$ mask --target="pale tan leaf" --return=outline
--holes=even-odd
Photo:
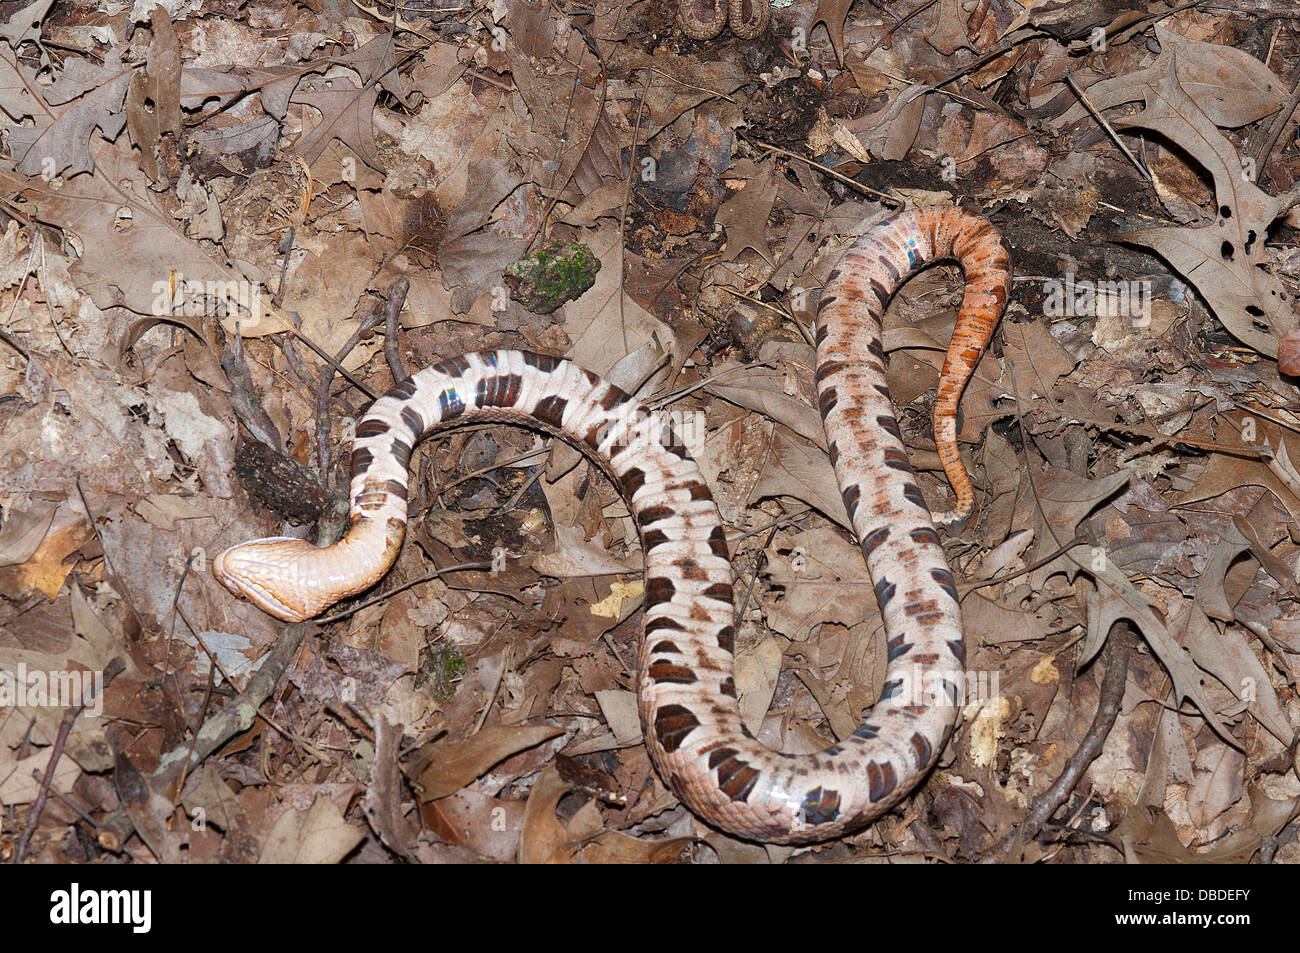
[[[35,800],[41,788],[42,780],[50,760],[49,748],[44,748],[25,758],[4,761],[0,766],[0,805],[28,804]],[[81,774],[81,768],[71,759],[63,757],[56,766],[50,789],[61,794],[70,794],[74,783]]]
[[[1282,708],[1265,669],[1247,643],[1240,627],[1230,626],[1221,631],[1209,620],[1196,603],[1190,603],[1184,613],[1172,620],[1171,625],[1197,665],[1214,676],[1283,745],[1290,744],[1295,731]]]
[[[1285,100],[1285,89],[1267,66],[1241,48],[1186,38],[1156,23],[1155,32],[1162,51],[1154,63],[1142,70],[1098,82],[1086,87],[1090,104],[1099,110],[1141,98],[1141,85],[1159,81],[1171,60],[1175,63],[1178,82],[1216,126],[1237,128],[1256,121],[1277,111]],[[1088,116],[1088,107],[1077,101],[1054,124],[1061,128]]]
[[[0,186],[24,198],[24,208],[38,220],[71,233],[79,243],[80,257],[69,269],[74,278],[100,309],[122,306],[141,314],[162,314],[190,310],[209,314],[214,308],[229,309],[227,330],[233,333],[236,319],[245,337],[282,332],[289,322],[271,302],[271,296],[185,235],[171,214],[163,206],[127,150],[99,141],[92,149],[95,165],[93,174],[73,176],[57,189],[38,175],[30,178],[0,170]]]
[[[268,833],[258,862],[264,864],[326,864],[339,863],[358,845],[365,836],[363,831],[347,822],[339,808],[330,797],[322,794],[315,799],[308,810],[288,810],[278,818]]]
[[[820,415],[811,402],[811,368],[816,359],[808,345],[791,342],[767,342],[759,355],[768,365],[745,367],[738,361],[729,361],[716,367],[705,390],[730,402],[764,415],[788,428],[810,442],[822,446],[826,443]]]
[[[618,689],[597,691],[595,696],[604,717],[619,744],[628,745],[637,743],[641,737],[641,725],[639,719],[637,697],[633,692]]]
[[[773,631],[797,641],[806,640],[811,630],[824,623],[834,623],[849,626],[879,617],[874,591],[860,548],[849,538],[827,525],[796,533],[782,532],[765,552],[762,574],[776,598],[763,598],[767,624]]]
[[[757,734],[773,698],[781,666],[783,651],[776,639],[770,637],[764,639],[751,649],[738,652],[735,661],[735,677],[739,705],[743,721],[753,735]]]

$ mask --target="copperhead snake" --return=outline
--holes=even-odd
[[[594,374],[557,357],[507,350],[472,353],[435,364],[394,385],[358,422],[351,462],[351,522],[345,538],[323,550],[297,539],[271,538],[238,544],[215,557],[212,571],[224,586],[282,620],[304,620],[378,582],[396,558],[407,522],[408,467],[413,447],[423,436],[447,424],[501,420],[559,435],[592,454],[623,492],[639,530],[645,561],[644,618],[639,656],[639,708],[647,747],[660,776],[699,818],[738,837],[799,844],[829,839],[864,825],[901,800],[935,763],[956,721],[966,655],[957,591],[929,511],[910,467],[885,382],[881,316],[894,289],[926,263],[953,257],[962,265],[967,285],[933,408],[935,439],[957,503],[939,522],[966,518],[973,507],[973,489],[956,450],[957,401],[1003,310],[1010,286],[1010,259],[1000,236],[984,218],[945,206],[906,212],[871,228],[847,250],[829,277],[818,306],[816,380],[829,454],[882,611],[889,659],[883,693],[856,732],[817,754],[793,756],[760,745],[742,722],[733,674],[735,632],[728,546],[718,510],[695,462],[661,418]]]
[[[771,17],[770,0],[679,0],[678,20],[684,33],[697,40],[707,40],[719,35],[729,22],[733,33],[739,38],[748,39],[756,37],[766,29]]]

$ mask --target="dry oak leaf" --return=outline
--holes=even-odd
[[[1255,485],[1268,489],[1295,521],[1300,522],[1300,482],[1289,460],[1296,452],[1297,440],[1285,438],[1284,431],[1272,424],[1246,414],[1238,421],[1225,417],[1230,425],[1219,428],[1215,440],[1228,446],[1263,444],[1274,448],[1274,459],[1270,461],[1227,453],[1214,453],[1197,478],[1195,486],[1181,495],[1176,502],[1189,503],[1213,498],[1241,486]],[[1242,439],[1241,430],[1246,426],[1258,428],[1258,439],[1249,442]]]
[[[777,599],[764,599],[766,622],[770,629],[797,641],[806,640],[811,630],[827,622],[849,626],[879,617],[879,609],[860,549],[843,534],[826,525],[796,534],[782,534],[766,551],[762,574],[765,580],[781,597]]]
[[[1039,569],[1031,578],[1031,584],[1041,586],[1049,574],[1060,571],[1063,562],[1071,578],[1081,571],[1092,577],[1098,589],[1088,595],[1088,634],[1080,653],[1080,664],[1086,663],[1100,651],[1115,621],[1128,620],[1139,630],[1171,676],[1177,701],[1191,700],[1217,734],[1231,745],[1239,746],[1204,691],[1202,673],[1140,591],[1135,588],[1100,547],[1076,547],[1052,563]],[[1080,521],[1103,501],[1128,485],[1129,473],[1118,473],[1099,480],[1088,480],[1053,467],[1046,478],[1037,477],[1035,498],[1040,506],[1036,548],[1046,554],[1076,536]]]
[[[1130,863],[1247,864],[1261,846],[1264,838],[1275,836],[1290,822],[1300,808],[1300,799],[1277,800],[1268,797],[1261,785],[1251,784],[1246,788],[1251,804],[1247,824],[1220,839],[1211,850],[1198,853],[1184,845],[1173,822],[1164,811],[1142,806],[1129,812],[1113,833],[1114,838],[1125,845],[1126,855]]]
[[[1114,623],[1125,619],[1138,628],[1171,677],[1176,702],[1180,705],[1184,699],[1192,701],[1211,728],[1226,742],[1235,747],[1241,746],[1215,708],[1204,689],[1203,673],[1153,609],[1147,599],[1108,559],[1076,556],[1073,551],[1066,557],[1090,573],[1098,588],[1088,595],[1088,634],[1080,654],[1081,665],[1091,659],[1104,643]]]
[[[838,63],[844,65],[844,24],[854,0],[819,0],[809,27],[809,32],[820,23],[825,25]]]
[[[380,91],[376,86],[358,86],[341,76],[303,78],[289,102],[313,107],[321,113],[321,122],[296,144],[295,151],[310,164],[318,159],[330,142],[337,138],[370,167],[380,172],[385,171],[377,151],[374,135],[373,113]]]
[[[518,861],[525,864],[552,863],[571,863],[575,849],[567,832],[556,816],[556,808],[561,797],[571,789],[571,785],[561,778],[555,766],[551,763],[540,773],[527,800],[520,840]]]
[[[1097,82],[1087,87],[1089,101],[1097,110],[1142,98],[1143,86],[1160,84],[1168,60],[1175,61],[1178,84],[1217,127],[1234,128],[1245,126],[1277,111],[1284,102],[1283,86],[1267,66],[1242,49],[1188,39],[1157,24],[1154,29],[1161,48],[1160,56],[1146,69]],[[1063,128],[1089,115],[1087,106],[1078,101],[1052,124]]]
[[[46,182],[66,173],[73,175],[90,171],[95,163],[90,149],[91,137],[97,128],[109,142],[117,138],[126,122],[123,103],[133,71],[123,68],[115,50],[103,66],[93,65],[82,59],[70,59],[58,81],[51,87],[41,89],[33,72],[22,65],[13,54],[0,49],[0,112],[9,115],[16,123],[6,127],[11,165],[26,176],[43,176]],[[29,117],[33,125],[20,124]]]
[[[165,181],[172,171],[160,164],[165,149],[171,148],[173,162],[180,147],[182,124],[180,96],[181,55],[179,41],[164,9],[156,5],[151,14],[152,39],[149,46],[146,68],[135,72],[131,79],[126,100],[127,125],[132,140],[140,150],[142,168],[152,182]]]
[[[524,801],[506,800],[473,790],[462,790],[425,806],[423,812],[430,829],[445,842],[463,844],[481,855],[503,863],[511,862],[517,857],[525,807]]]
[[[585,241],[602,266],[592,287],[580,297],[565,304],[563,329],[572,342],[572,360],[630,390],[633,383],[620,379],[616,370],[622,361],[629,361],[629,371],[639,362],[656,365],[662,349],[681,354],[673,329],[631,299],[624,289],[620,256],[621,241],[617,225],[604,224]],[[637,380],[645,376],[637,373]]]
[[[465,314],[479,297],[501,283],[503,268],[522,254],[526,241],[507,235],[503,224],[493,221],[493,211],[525,182],[509,162],[495,157],[470,161],[465,199],[448,215],[446,231],[438,251],[438,258],[443,270],[442,283],[445,289],[452,292],[451,306],[454,314]]]
[[[29,40],[38,40],[41,32],[41,24],[54,0],[35,0],[30,5],[11,14],[7,24],[0,26],[0,39],[6,41],[15,51],[23,43]]]
[[[1113,120],[1118,127],[1155,130],[1180,147],[1212,176],[1217,211],[1213,225],[1197,228],[1172,227],[1143,229],[1117,236],[1153,249],[1197,288],[1222,323],[1234,337],[1266,356],[1276,357],[1279,336],[1296,323],[1289,296],[1279,280],[1263,268],[1267,262],[1264,238],[1275,220],[1300,199],[1274,197],[1260,190],[1242,170],[1248,167],[1233,145],[1218,130],[1215,117],[1226,112],[1221,101],[1207,96],[1204,109],[1184,85],[1177,44],[1170,41],[1152,67],[1123,78],[1124,83],[1097,90],[1097,83],[1088,92],[1098,110],[1141,99],[1145,108],[1134,115]],[[1173,36],[1160,30],[1161,38]],[[1240,56],[1230,58],[1240,65]],[[1249,67],[1244,73],[1259,72]]]
[[[120,306],[141,314],[208,313],[215,307],[226,310],[224,325],[233,334],[236,319],[244,336],[260,336],[282,331],[288,324],[270,302],[270,295],[219,260],[219,256],[185,236],[149,185],[130,151],[100,142],[93,149],[94,171],[66,179],[59,187],[41,177],[26,177],[0,169],[0,187],[19,196],[19,207],[42,223],[73,233],[81,256],[68,269],[74,280],[101,310]]]
[[[410,90],[398,70],[394,34],[386,33],[378,36],[347,55],[331,60],[333,64],[357,71],[361,86],[341,75],[317,76],[302,79],[289,101],[318,109],[322,116],[321,122],[297,144],[296,151],[309,163],[315,163],[331,140],[338,139],[374,170],[385,172],[375,142],[374,109],[381,90],[387,90],[405,105]]]
[[[734,359],[716,366],[705,389],[710,393],[743,408],[757,412],[787,427],[807,440],[820,446],[825,444],[824,430],[820,415],[811,404],[811,368],[815,360],[812,348],[799,342],[767,341],[762,347],[760,358],[766,364],[749,367]],[[806,378],[809,385],[806,398],[801,382]]]
[[[80,548],[94,538],[94,531],[87,523],[84,513],[75,512],[65,503],[57,508],[58,522],[44,524],[45,532],[34,552],[21,563],[0,566],[0,595],[18,601],[26,599],[39,592],[51,601],[58,595],[74,565],[70,558]]]
[[[1247,711],[1284,745],[1290,744],[1295,732],[1282,708],[1263,665],[1251,650],[1241,629],[1234,626],[1225,626],[1221,631],[1195,603],[1189,603],[1183,615],[1170,621],[1182,644],[1200,667],[1214,676],[1230,693],[1244,704]]]
[[[662,128],[673,123],[685,113],[712,98],[726,97],[751,81],[743,65],[725,60],[703,61],[695,57],[679,56],[656,50],[653,54],[644,52],[638,47],[620,47],[608,59],[606,76],[628,76],[627,80],[609,82],[608,98],[611,103],[623,100],[644,102],[645,113],[641,121],[641,142],[651,142]],[[652,77],[672,76],[676,82],[669,83],[654,81],[645,86],[632,75],[637,70],[648,70]]]
[[[762,463],[761,474],[749,497],[749,502],[770,497],[788,496],[806,503],[851,532],[852,528],[828,457],[822,449],[798,438],[778,425],[773,430],[770,445]]]
[[[925,96],[914,94],[921,86],[912,86],[898,94],[887,106],[873,113],[851,120],[836,123],[832,133],[835,139],[853,155],[863,149],[886,160],[901,161],[916,141],[925,107]]]

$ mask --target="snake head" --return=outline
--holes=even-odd
[[[299,539],[284,537],[272,537],[242,543],[224,550],[213,559],[212,572],[217,581],[237,596],[251,602],[269,614],[288,622],[301,622],[316,616],[335,601],[323,596],[319,587],[304,583],[302,568],[319,552],[311,544]]]

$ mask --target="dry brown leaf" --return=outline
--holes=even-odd
[[[885,160],[900,161],[915,143],[924,113],[925,97],[912,95],[917,87],[912,87],[893,98],[889,105],[879,111],[845,122],[837,123],[837,127],[855,137],[863,148]]]
[[[297,144],[296,150],[309,164],[319,158],[329,144],[336,139],[344,144],[370,167],[382,172],[384,168],[374,140],[373,113],[380,90],[374,86],[367,88],[345,81],[341,75],[328,78],[316,77],[304,78],[293,93],[290,102],[313,107],[321,113],[320,123]]]
[[[102,67],[80,58],[69,60],[56,84],[42,89],[33,73],[7,50],[0,49],[0,113],[13,117],[18,124],[7,126],[10,156],[17,171],[29,177],[41,176],[48,182],[65,173],[72,175],[91,171],[96,161],[90,149],[91,138],[97,128],[110,141],[117,138],[127,119],[122,107],[132,72],[121,65],[119,50],[112,50]],[[32,125],[21,124],[26,117],[32,120]]]
[[[24,758],[5,761],[0,767],[0,805],[18,805],[32,803],[39,794],[50,759],[50,750],[46,748]],[[64,757],[56,765],[50,790],[66,795],[72,792],[74,783],[82,774],[81,768],[71,759]]]
[[[408,88],[396,69],[395,40],[393,33],[385,33],[375,37],[358,49],[333,61],[337,65],[350,67],[358,71],[359,86],[336,70],[327,77],[305,77],[299,83],[288,101],[313,107],[321,113],[321,122],[296,144],[296,152],[309,163],[314,163],[333,140],[339,140],[374,170],[384,172],[375,141],[374,111],[381,89],[386,89],[400,100],[406,100]]]
[[[1087,87],[1089,103],[1098,109],[1141,98],[1143,85],[1161,82],[1167,62],[1175,60],[1177,82],[1215,125],[1231,129],[1245,126],[1277,111],[1284,101],[1284,87],[1266,66],[1242,48],[1190,39],[1157,24],[1154,29],[1161,46],[1161,54],[1151,66],[1136,72],[1101,81]],[[1076,101],[1055,123],[1060,128],[1088,116],[1088,106]]]
[[[436,742],[425,749],[411,772],[419,787],[421,801],[436,800],[461,790],[506,758],[564,733],[564,729],[547,726],[529,727],[487,726],[463,741],[448,740]]]
[[[693,57],[676,55],[662,48],[649,52],[635,46],[618,48],[608,61],[608,75],[626,75],[628,79],[609,82],[609,100],[624,96],[644,102],[644,115],[641,123],[642,141],[649,141],[664,127],[673,123],[687,111],[713,98],[728,96],[749,81],[743,64],[724,59],[703,60]],[[653,82],[644,87],[635,74],[646,69],[651,77],[666,75],[674,77],[673,83]]]
[[[101,143],[93,149],[95,172],[73,177],[57,188],[40,177],[26,178],[0,169],[0,185],[24,199],[21,207],[46,224],[68,230],[80,244],[80,256],[69,271],[100,309],[122,306],[143,315],[187,311],[210,314],[217,308],[228,310],[229,332],[237,319],[245,337],[281,332],[288,322],[271,303],[271,296],[184,235],[171,215],[151,191],[129,151]]]
[[[1279,336],[1295,323],[1288,294],[1280,282],[1263,267],[1268,261],[1263,237],[1289,204],[1260,190],[1244,172],[1243,158],[1178,81],[1176,56],[1163,54],[1133,92],[1120,92],[1095,104],[1100,109],[1140,97],[1146,107],[1136,115],[1114,120],[1122,128],[1140,128],[1158,131],[1185,151],[1213,177],[1217,211],[1214,224],[1198,228],[1165,227],[1128,232],[1119,237],[1151,247],[1191,282],[1208,302],[1217,317],[1235,337],[1266,356],[1276,357]]]
[[[452,311],[463,315],[479,297],[501,283],[503,268],[523,254],[525,242],[509,233],[504,224],[493,221],[493,211],[524,183],[508,162],[502,159],[477,159],[470,163],[466,197],[449,216],[445,237],[439,249],[439,261],[443,269],[443,286],[452,292]]]
[[[40,37],[41,23],[54,0],[35,0],[31,4],[10,14],[9,20],[0,29],[0,38],[6,41],[16,51],[22,43],[31,40],[36,40]]]
[[[556,863],[571,863],[576,847],[571,846],[568,834],[557,818],[555,811],[561,797],[571,789],[570,785],[561,779],[554,765],[548,765],[537,778],[526,804],[520,839],[518,862],[525,864]]]
[[[524,821],[525,801],[505,800],[472,790],[463,790],[426,805],[426,814],[430,820],[432,829],[443,839],[464,844],[483,856],[505,863],[512,861],[518,856],[521,829]]]
[[[1218,735],[1230,745],[1240,746],[1204,691],[1202,673],[1150,606],[1148,601],[1108,559],[1098,560],[1105,568],[1098,569],[1096,563],[1084,563],[1079,557],[1069,556],[1072,560],[1083,564],[1097,583],[1098,589],[1088,595],[1088,635],[1081,653],[1081,659],[1090,660],[1105,641],[1114,623],[1125,619],[1138,628],[1171,677],[1176,701],[1190,700]]]
[[[644,840],[616,831],[607,831],[586,844],[581,851],[581,857],[589,863],[608,864],[668,864],[681,862],[684,854],[690,850],[695,843],[695,839],[688,837],[669,838],[661,840]]]
[[[42,503],[32,499],[29,507],[13,506],[8,510],[4,524],[0,528],[0,568],[24,564],[34,556],[44,541],[59,508],[57,504]]]
[[[539,554],[532,559],[532,567],[536,572],[559,578],[578,576],[600,576],[629,573],[638,575],[642,570],[641,560],[635,556],[627,560],[617,560],[602,545],[586,539],[582,530],[572,526],[554,525],[556,548],[554,552]]]
[[[601,690],[594,693],[605,720],[613,734],[616,741],[621,745],[630,745],[639,742],[642,734],[638,711],[637,696],[632,692],[622,689]]]
[[[1300,499],[1267,461],[1251,456],[1239,456],[1229,453],[1215,453],[1210,458],[1208,464],[1198,477],[1195,486],[1181,495],[1176,502],[1187,503],[1214,498],[1242,486],[1260,486],[1270,491],[1290,514],[1293,520],[1300,522]],[[1242,439],[1240,431],[1243,425],[1259,431],[1256,442],[1277,448],[1276,453],[1289,455],[1284,448],[1295,446],[1295,438],[1287,439],[1285,431],[1250,415],[1238,419],[1226,418],[1233,426],[1222,427],[1216,435],[1218,441],[1228,446],[1245,446],[1249,442]]]
[[[744,366],[741,362],[732,360],[715,365],[705,390],[737,405],[759,413],[788,428],[805,439],[820,446],[825,444],[824,430],[820,415],[810,402],[813,395],[811,373],[815,358],[810,346],[797,342],[768,341],[759,353],[763,366]]]
[[[178,164],[182,126],[180,98],[181,53],[178,38],[162,5],[156,5],[151,12],[151,37],[145,68],[135,72],[131,79],[126,101],[127,126],[132,140],[140,150],[142,169],[150,180],[161,185],[169,185],[174,164]]]
[[[171,799],[154,790],[149,781],[134,765],[124,751],[119,748],[115,750],[115,769],[113,773],[113,783],[123,808],[140,838],[146,843],[159,863],[176,864],[181,861],[182,834],[171,826],[170,821],[175,811],[175,806]]]
[[[1243,774],[1245,766],[1245,758],[1240,752],[1226,745],[1213,744],[1199,750],[1194,760],[1194,781],[1188,792],[1187,801],[1192,823],[1202,830],[1210,830],[1213,823],[1239,800],[1243,791]]]
[[[49,522],[43,522],[44,530],[37,546],[23,562],[0,565],[0,594],[20,602],[38,592],[51,600],[57,596],[74,564],[68,558],[94,537],[94,532],[85,519],[84,512],[76,512],[66,503],[52,513]]]
[[[1226,622],[1235,618],[1224,589],[1225,578],[1229,568],[1239,555],[1249,549],[1252,544],[1230,523],[1198,577],[1195,601],[1207,617]]]
[[[199,507],[188,498],[177,494],[151,494],[141,498],[134,508],[137,514],[159,528],[170,531],[175,529],[178,520],[209,518],[210,514]]]
[[[770,445],[761,462],[761,474],[749,497],[750,502],[765,498],[787,496],[806,503],[851,532],[852,528],[828,458],[823,450],[793,435],[782,427],[778,426],[773,429]]]
[[[1041,321],[1003,324],[1002,332],[1005,342],[1005,359],[1014,365],[1013,392],[1024,407],[1029,407],[1038,398],[1052,399],[1053,409],[1060,410],[1060,401],[1056,399],[1058,380],[1070,373],[1078,362],[1051,334]],[[1095,411],[1096,407],[1089,407],[1088,411]]]
[[[1289,745],[1295,732],[1280,704],[1267,672],[1247,643],[1241,629],[1233,626],[1220,631],[1201,610],[1195,602],[1187,605],[1185,612],[1171,620],[1171,625],[1179,640],[1200,667],[1214,676],[1283,745]]]
[[[622,282],[620,230],[614,225],[604,223],[587,240],[587,244],[602,266],[592,287],[585,294],[563,306],[564,330],[572,342],[572,360],[596,373],[605,374],[627,356],[646,346],[659,350],[664,349],[677,354],[674,330],[643,308],[628,296]]]
[[[720,206],[715,217],[715,223],[726,229],[726,248],[723,258],[728,261],[734,261],[746,247],[756,252],[770,265],[775,262],[766,238],[766,227],[771,215],[777,194],[776,165],[774,159],[761,163],[745,163],[747,175],[734,166],[728,173],[728,179],[742,179],[745,184]]]
[[[783,657],[782,647],[776,639],[767,637],[751,648],[739,651],[735,657],[734,675],[742,721],[753,734],[757,735],[774,696]]]
[[[837,61],[844,64],[844,24],[854,0],[819,0],[808,30],[814,29],[820,22],[826,26]]]
[[[266,835],[262,851],[258,859],[260,864],[331,864],[341,862],[364,838],[364,832],[346,821],[340,809],[328,795],[318,795],[307,809],[291,809],[280,815]]]
[[[1224,837],[1210,851],[1198,852],[1188,849],[1183,843],[1172,820],[1163,811],[1140,807],[1130,812],[1115,832],[1134,862],[1145,863],[1244,864],[1249,862],[1260,849],[1263,838],[1275,836],[1295,815],[1300,805],[1300,799],[1276,800],[1268,797],[1259,785],[1251,784],[1247,790],[1252,806],[1249,823]]]
[[[402,730],[400,726],[391,725],[382,715],[374,720],[374,756],[371,762],[372,776],[362,805],[372,828],[390,850],[409,861],[419,832],[401,809],[406,795],[398,765],[401,752]]]
[[[1056,613],[1050,609],[1031,612],[1022,608],[1005,606],[976,590],[962,598],[962,618],[967,639],[973,644],[997,644],[1043,639],[1048,633],[1048,626]]]
[[[833,528],[822,526],[799,533],[781,533],[766,551],[762,574],[774,594],[764,600],[767,625],[773,631],[798,641],[807,639],[808,633],[822,623],[836,623],[848,626],[879,617],[873,587],[860,550],[855,543]]]

